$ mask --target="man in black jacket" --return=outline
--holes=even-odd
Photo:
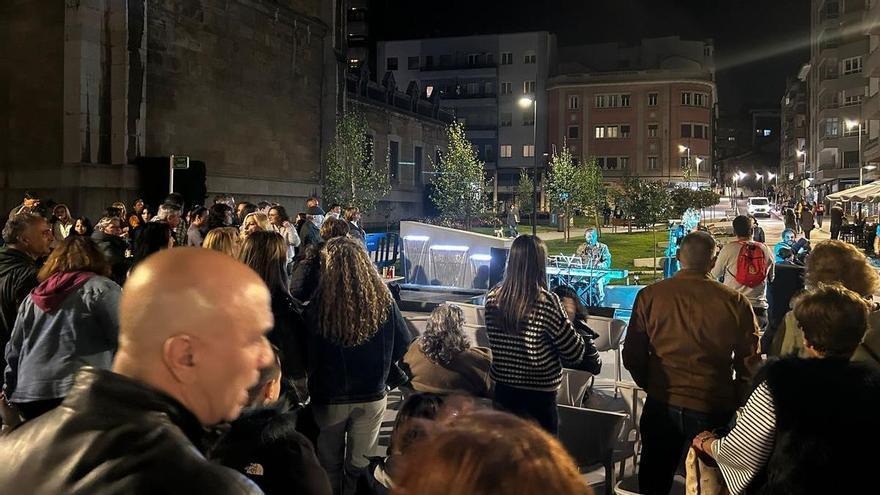
[[[5,369],[6,364],[4,351],[16,319],[18,307],[30,291],[37,286],[37,269],[35,260],[50,254],[49,246],[53,239],[52,228],[42,216],[26,213],[15,216],[5,224],[2,234],[5,245],[0,251],[0,366]]]
[[[842,208],[839,203],[835,203],[830,210],[831,223],[830,230],[830,238],[834,240],[838,239],[841,228],[843,224],[843,220],[844,212]]]
[[[300,228],[299,235],[301,242],[301,251],[304,252],[309,246],[322,244],[324,241],[320,235],[320,226],[323,222],[325,213],[320,206],[313,206],[308,208],[306,215],[306,220]]]
[[[42,495],[69,493],[108,494],[261,494],[250,480],[231,470],[210,462],[199,451],[206,428],[236,418],[248,401],[248,390],[259,380],[259,370],[271,364],[271,350],[264,334],[272,325],[269,291],[258,275],[244,265],[219,252],[197,248],[181,248],[158,252],[143,262],[127,281],[120,305],[119,348],[111,371],[83,368],[61,406],[0,438],[0,493]]]

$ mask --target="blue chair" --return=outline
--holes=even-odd
[[[378,269],[393,266],[397,263],[400,250],[400,238],[398,234],[394,233],[368,233],[365,237],[365,243],[369,254],[375,265]]]

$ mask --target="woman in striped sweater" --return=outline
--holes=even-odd
[[[553,434],[557,432],[556,392],[561,382],[562,365],[576,365],[585,358],[585,341],[574,330],[558,297],[547,289],[546,267],[547,251],[544,242],[536,236],[520,235],[512,244],[503,282],[488,292],[486,303],[486,326],[493,358],[490,373],[496,384],[495,401],[497,405],[517,415],[535,420],[545,429]]]

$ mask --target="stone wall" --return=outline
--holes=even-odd
[[[207,0],[201,1],[157,0],[148,3],[147,103],[146,156],[184,154],[206,163],[208,195],[229,191],[239,199],[279,201],[286,204],[300,202],[317,188],[320,177],[322,135],[321,122],[326,110],[333,116],[333,109],[322,109],[322,88],[324,81],[324,42],[332,33],[317,17],[320,13],[320,0],[275,2],[246,0]]]

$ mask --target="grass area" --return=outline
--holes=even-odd
[[[654,241],[653,234],[649,232],[639,232],[637,233],[602,233],[601,242],[607,244],[612,255],[612,267],[625,269],[630,271],[637,270],[632,261],[636,258],[651,258],[654,254],[652,247]],[[561,239],[547,241],[548,253],[552,255],[564,254],[569,255],[573,254],[579,245],[584,242],[582,237],[573,235],[571,240],[567,242]],[[640,276],[640,283],[646,283],[656,280],[652,273]],[[657,232],[657,242],[665,241],[665,232]],[[664,249],[658,247],[656,253],[658,257],[663,256]],[[658,266],[658,275],[656,279],[662,278],[662,267]],[[626,283],[622,280],[612,282],[616,284]],[[650,270],[650,268],[637,268],[641,270]]]

